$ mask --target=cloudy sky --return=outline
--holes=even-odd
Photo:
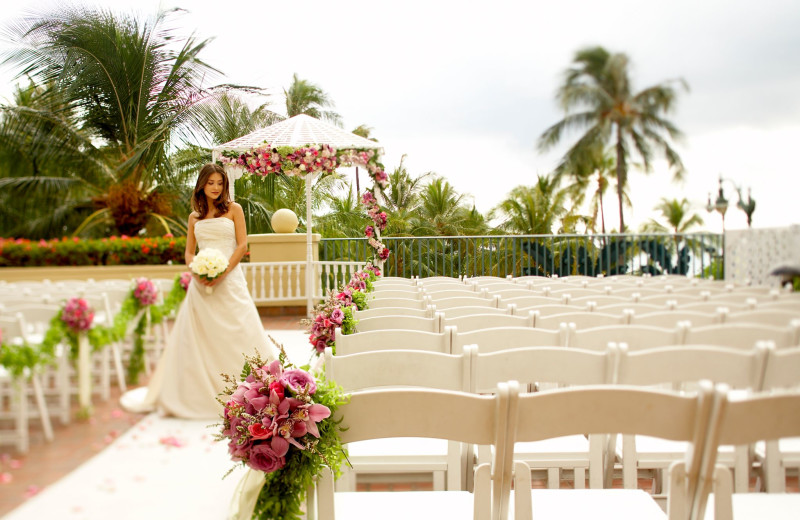
[[[537,153],[536,142],[543,131],[562,117],[553,96],[576,50],[596,44],[630,56],[635,90],[680,77],[689,84],[671,118],[686,136],[677,146],[688,171],[684,183],[674,183],[662,160],[651,174],[630,173],[630,194],[635,206],[625,221],[634,227],[654,216],[652,209],[661,197],[689,199],[705,219],[705,230],[721,231],[721,219],[705,210],[708,192],[716,193],[718,176],[725,177],[724,191],[731,203],[726,222],[729,229],[746,227],[744,214],[735,208],[735,185],[751,191],[757,203],[753,227],[774,227],[800,223],[800,182],[796,152],[800,137],[800,4],[795,0],[742,1],[738,0],[674,0],[668,3],[634,0],[492,1],[307,1],[107,0],[99,4],[114,10],[150,14],[160,8],[181,7],[189,11],[175,19],[185,33],[214,39],[202,56],[225,74],[224,81],[270,88],[276,101],[295,73],[328,91],[349,130],[366,123],[384,146],[387,170],[399,165],[402,155],[412,175],[432,171],[446,178],[458,191],[469,194],[479,211],[489,211],[516,185],[533,183],[537,175],[550,172],[569,143],[547,154]],[[610,228],[618,225],[614,197],[608,196],[606,217]],[[25,7],[3,8],[2,23],[27,11]],[[4,98],[10,91],[11,71],[3,70]]]

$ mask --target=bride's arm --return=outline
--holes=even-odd
[[[197,221],[197,214],[193,211],[189,216],[187,226],[187,237],[185,251],[185,262],[187,267],[190,265],[196,254],[197,244],[194,230],[194,226]]]

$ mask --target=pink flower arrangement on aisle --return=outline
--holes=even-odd
[[[295,518],[307,488],[325,465],[336,473],[346,455],[339,439],[340,428],[337,422],[329,419],[338,406],[346,401],[344,394],[333,382],[325,380],[317,381],[312,374],[288,362],[281,345],[279,360],[264,362],[257,353],[254,357],[245,357],[244,368],[240,377],[223,375],[227,386],[218,399],[223,406],[222,425],[216,440],[227,441],[229,454],[233,460],[265,474],[252,517],[268,519]]]
[[[140,305],[144,307],[155,304],[157,300],[158,291],[154,283],[150,280],[144,277],[136,278],[133,291],[135,298],[139,301]]]
[[[62,321],[74,332],[84,332],[89,330],[92,325],[94,317],[94,311],[85,299],[76,297],[69,299],[66,303],[62,312],[61,317]]]
[[[179,280],[180,286],[184,289],[182,290],[187,291],[192,279],[192,274],[189,270],[185,272],[181,273]]]

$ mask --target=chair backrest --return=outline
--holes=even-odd
[[[449,330],[439,333],[426,332],[410,330],[391,329],[363,332],[346,335],[341,334],[341,329],[337,328],[334,332],[335,336],[336,350],[337,355],[343,355],[376,350],[409,349],[445,353],[451,353],[451,334]]]
[[[566,303],[562,296],[557,297],[553,297],[530,295],[532,296],[521,296],[510,298],[503,298],[500,303],[500,307],[506,307],[511,304],[515,304],[518,309],[525,308],[537,308],[538,306],[549,305],[562,305]]]
[[[709,380],[715,383],[724,383],[732,387],[759,391],[762,387],[768,349],[761,346],[748,350],[727,348],[708,345],[676,345],[651,348],[630,353],[624,344],[618,344],[618,363],[614,383],[628,385],[654,385],[666,383],[694,383],[703,380]]]
[[[46,304],[27,304],[6,308],[6,312],[16,313],[22,316],[26,334],[31,333],[45,333],[49,328],[49,324],[52,318],[58,314],[61,310],[60,305]]]
[[[572,297],[571,294],[567,302],[572,305],[592,306],[598,310],[601,310],[604,306],[628,303],[633,303],[634,301],[631,297],[623,296],[618,296],[613,294],[602,294],[587,296]]]
[[[585,312],[574,312],[551,315],[547,316],[541,315],[537,316],[535,323],[536,328],[553,329],[559,327],[561,323],[574,323],[578,329],[588,328],[616,324],[624,324],[627,320],[627,314],[612,314],[601,312]]]
[[[418,300],[422,300],[423,294],[421,291],[386,289],[378,289],[370,294],[370,301],[382,299],[396,298]]]
[[[800,385],[800,347],[793,347],[784,349],[770,349],[767,358],[763,381],[763,390],[769,390],[780,388],[792,388],[797,389]]]
[[[556,314],[560,314],[574,312],[581,312],[589,310],[585,305],[557,304],[550,304],[546,305],[538,305],[523,307],[513,306],[513,314],[518,315],[523,315],[532,310],[539,313],[540,316],[544,317]]]
[[[571,348],[578,348],[594,350],[605,350],[609,343],[626,343],[631,350],[636,350],[661,346],[674,345],[683,343],[683,336],[685,329],[681,327],[668,328],[634,325],[609,325],[605,326],[583,329],[577,329],[573,327],[568,327],[568,333],[567,346]]]
[[[500,297],[502,302],[514,298],[523,297],[536,296],[535,292],[529,289],[520,287],[513,284],[509,284],[502,288],[491,288],[487,287],[485,288],[490,295],[495,295]]]
[[[475,291],[470,288],[465,288],[434,291],[425,290],[424,294],[429,297],[431,301],[435,304],[440,301],[444,300],[462,298],[466,298],[469,300],[476,298],[480,298],[486,300],[488,299],[488,293],[485,291]]]
[[[0,331],[2,331],[2,341],[5,343],[11,343],[24,340],[25,335],[24,326],[21,315],[15,314],[8,314],[4,315],[0,315]]]
[[[665,304],[669,301],[673,301],[677,303],[677,305],[683,305],[691,303],[698,303],[704,301],[708,301],[706,297],[699,295],[683,294],[666,293],[641,297],[639,301],[643,303],[660,304]]]
[[[756,345],[760,341],[772,341],[778,349],[798,345],[798,331],[800,325],[782,327],[762,324],[746,323],[725,323],[700,327],[691,326],[686,332],[685,340],[686,344],[704,344],[735,347],[749,349]]]
[[[494,446],[495,458],[490,472],[488,465],[476,469],[475,487],[475,518],[489,518],[496,520],[507,517],[509,485],[500,477],[511,474],[502,465],[508,451],[506,440],[509,434],[508,420],[510,416],[511,401],[517,399],[518,391],[515,385],[500,384],[493,395],[481,395],[432,389],[379,389],[351,393],[348,402],[337,409],[333,418],[342,422],[341,442],[346,443],[372,439],[403,437],[423,437],[444,439],[472,444]],[[317,487],[320,520],[331,518],[335,498],[330,471],[325,471]]]
[[[432,311],[428,308],[423,309],[419,308],[399,307],[387,307],[371,308],[359,311],[358,310],[354,311],[354,319],[359,320],[375,317],[384,316],[402,316],[429,317],[433,315]]]
[[[711,325],[721,323],[725,320],[726,313],[721,309],[714,313],[704,313],[683,311],[679,310],[667,310],[642,314],[638,314],[634,311],[631,315],[630,323],[637,325],[645,325],[671,328],[677,326],[679,322],[689,321],[692,325],[699,326]]]
[[[381,350],[334,356],[331,348],[327,347],[324,353],[324,368],[326,378],[335,382],[346,392],[350,392],[383,387],[421,387],[455,391],[469,391],[471,360],[469,353],[457,355],[415,350]]]
[[[478,345],[466,345],[463,350],[473,355],[470,382],[472,392],[486,392],[496,387],[500,381],[516,380],[525,386],[534,383],[554,383],[572,385],[594,385],[611,383],[614,377],[616,352],[608,349],[604,352],[599,352],[559,347],[526,347],[482,353]]]
[[[450,331],[452,335],[451,346],[451,353],[461,353],[465,345],[478,345],[480,352],[491,352],[516,348],[538,346],[552,346],[561,347],[565,345],[567,332],[565,326],[554,330],[550,330],[522,327],[502,327],[476,330],[468,332],[460,332],[456,327],[447,327],[446,330]]]
[[[418,309],[425,309],[429,303],[425,298],[420,299],[406,298],[384,298],[380,296],[369,301],[369,309],[375,309],[391,307],[402,307]]]
[[[756,308],[756,309],[728,313],[725,317],[724,322],[729,323],[744,322],[780,326],[788,326],[794,319],[800,319],[800,312],[777,308],[771,309]]]
[[[508,310],[510,309],[471,305],[469,306],[447,308],[436,311],[443,313],[446,319],[464,317],[462,316],[483,315],[489,314],[494,315],[511,315]]]
[[[431,304],[435,305],[437,311],[445,311],[452,308],[470,306],[481,306],[499,308],[499,297],[486,298],[478,296],[477,293],[472,293],[476,296],[469,296],[451,297],[433,300]]]
[[[444,327],[451,326],[456,327],[458,331],[465,332],[489,328],[506,327],[534,327],[535,312],[530,310],[527,316],[519,316],[504,314],[476,314],[450,318],[449,311],[445,311],[445,317],[443,323]]]
[[[432,318],[413,316],[393,315],[372,317],[359,319],[356,325],[356,331],[362,332],[391,329],[395,329],[412,330],[437,333],[443,330],[442,324],[443,318],[440,312]]]

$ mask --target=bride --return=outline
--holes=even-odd
[[[189,217],[185,256],[186,265],[190,265],[198,247],[202,249],[212,247],[229,257],[228,267],[224,274],[210,281],[193,276],[184,301],[180,307],[163,353],[147,387],[133,390],[123,395],[121,401],[123,407],[134,412],[146,412],[158,409],[169,415],[193,419],[210,419],[219,417],[222,407],[215,399],[225,386],[221,373],[236,375],[240,373],[244,362],[243,354],[252,355],[256,349],[264,360],[274,360],[277,356],[266,335],[256,308],[248,292],[245,279],[239,263],[247,249],[247,234],[242,207],[230,199],[228,178],[223,168],[210,162],[201,169],[191,200],[193,211]],[[214,287],[211,293],[204,286]]]

